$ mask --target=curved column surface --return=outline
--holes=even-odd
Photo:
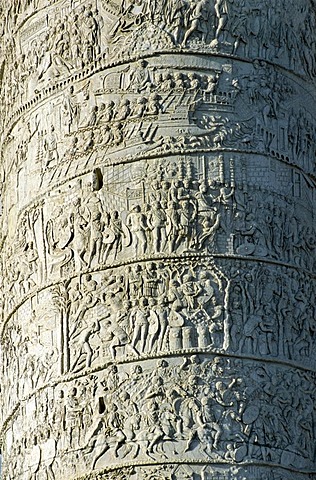
[[[308,0],[194,0],[135,0],[39,1],[10,3],[2,7],[1,44],[1,298],[1,395],[0,422],[4,480],[112,479],[131,480],[316,480],[315,447],[316,364],[315,349],[315,281],[316,27],[315,5]]]

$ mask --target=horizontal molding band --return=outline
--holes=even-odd
[[[117,268],[142,263],[160,261],[169,261],[174,262],[186,260],[187,261],[201,261],[204,259],[215,259],[243,261],[249,261],[255,263],[268,265],[279,266],[302,272],[312,278],[316,278],[316,274],[301,267],[276,260],[263,258],[264,257],[245,256],[230,254],[200,254],[194,253],[192,254],[187,253],[173,256],[169,255],[143,256],[124,261],[125,262],[115,262],[110,265],[103,265],[98,268],[86,269],[71,275],[66,279],[71,280],[76,278],[76,277],[88,274],[103,272]],[[26,295],[3,320],[0,332],[0,341],[3,337],[5,328],[10,319],[17,310],[28,300],[42,291],[60,284],[61,280],[49,282],[38,288],[33,290]]]

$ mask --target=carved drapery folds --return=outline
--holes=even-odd
[[[39,0],[26,2],[6,2],[1,7],[1,150],[1,390],[0,422],[4,480],[46,479],[197,480],[312,480],[316,478],[315,235],[316,122],[315,77],[316,71],[315,8],[309,0],[252,1],[248,0],[127,0],[55,1]]]

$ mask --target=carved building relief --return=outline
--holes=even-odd
[[[1,383],[0,434],[4,480],[112,479],[151,480],[313,480],[315,476],[315,156],[316,152],[315,59],[315,7],[309,0],[262,2],[238,0],[150,1],[129,0],[39,1],[9,2],[1,6],[0,78],[1,184],[0,288],[2,300],[0,333]]]
[[[24,461],[16,465],[18,474],[31,470],[36,474],[48,470],[54,479],[78,474],[76,458],[82,458],[86,467],[101,472],[107,469],[110,462],[117,470],[134,464],[135,459],[154,465],[158,463],[161,469],[170,469],[169,478],[177,478],[177,468],[169,465],[176,458],[179,470],[203,479],[213,474],[212,464],[228,464],[228,470],[223,478],[233,478],[230,464],[234,462],[236,475],[245,470],[251,472],[251,460],[263,465],[253,475],[261,479],[268,464],[276,464],[279,468],[309,471],[314,468],[314,433],[309,419],[314,415],[315,389],[309,389],[315,375],[279,365],[268,366],[261,362],[205,355],[186,355],[182,358],[151,360],[123,365],[111,365],[101,373],[97,373],[49,388],[26,401],[16,420],[18,428],[7,432],[7,455],[15,457],[19,448],[29,452]],[[39,414],[46,423],[34,428],[34,420]],[[194,467],[195,462],[204,460],[209,466]],[[272,434],[277,431],[278,439]]]

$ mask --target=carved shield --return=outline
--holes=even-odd
[[[122,242],[124,247],[129,247],[131,243],[131,235],[130,231],[124,223],[122,225],[122,229],[124,234],[123,238],[123,242]]]
[[[41,451],[39,446],[38,445],[34,445],[31,451],[31,453],[30,457],[32,461],[30,467],[29,466],[31,473],[35,474],[37,471],[38,470],[41,458]]]
[[[247,446],[245,445],[243,445],[236,449],[234,457],[235,457],[235,461],[239,463],[240,462],[244,459],[247,454]]]
[[[268,255],[268,251],[266,247],[262,246],[256,246],[255,249],[255,253],[256,255],[264,257]]]
[[[245,410],[242,417],[243,421],[244,424],[249,425],[253,423],[258,418],[260,411],[258,406],[254,405],[249,405]]]
[[[105,244],[109,244],[113,243],[115,239],[115,235],[113,231],[109,228],[105,228],[103,234],[103,243]]]
[[[252,255],[254,252],[256,248],[257,247],[253,244],[249,243],[245,243],[241,245],[236,249],[237,254],[244,255]]]
[[[49,439],[44,443],[42,447],[44,452],[45,452],[45,458],[43,458],[43,463],[46,467],[50,466],[53,462],[55,458],[56,452],[56,443],[54,439]]]

